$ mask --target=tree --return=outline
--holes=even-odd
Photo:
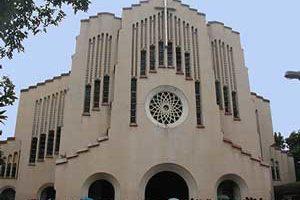
[[[300,181],[300,130],[299,130],[291,133],[289,137],[285,140],[289,149],[289,151],[293,156],[295,164],[297,180]]]
[[[43,0],[38,4],[32,0],[1,0],[0,7],[0,60],[6,57],[12,60],[14,51],[20,52],[24,51],[23,41],[31,34],[35,35],[41,32],[45,32],[49,26],[57,26],[66,15],[62,8],[64,5],[68,5],[72,7],[75,14],[79,11],[87,11],[90,1],[88,0]],[[16,99],[13,84],[7,76],[3,76],[0,80],[0,123],[3,123],[7,119],[6,112],[3,107],[13,104]],[[0,70],[2,67],[0,63]],[[2,133],[0,129],[0,136]]]
[[[275,131],[274,138],[276,147],[280,148],[281,149],[285,149],[285,147],[286,147],[284,138],[279,131],[277,134]]]
[[[75,15],[79,11],[87,11],[90,1],[88,0],[43,0],[39,5],[32,0],[1,0],[0,7],[0,59],[5,57],[12,58],[15,50],[19,52],[23,52],[24,50],[23,42],[28,36],[31,32],[34,36],[35,35],[41,32],[46,32],[47,28],[52,25],[57,26],[66,15],[61,6],[70,5],[74,10]]]
[[[11,81],[7,76],[3,76],[0,80],[0,123],[2,123],[2,125],[7,118],[6,114],[5,116],[6,110],[3,108],[5,107],[13,104],[17,98],[15,93],[14,90],[15,87]]]

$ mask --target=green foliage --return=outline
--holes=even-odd
[[[275,131],[274,138],[276,147],[280,148],[281,149],[285,149],[286,146],[284,138],[279,131],[277,134]]]
[[[4,122],[7,118],[6,114],[5,116],[6,110],[3,109],[3,108],[9,105],[13,105],[14,101],[17,99],[16,95],[14,91],[15,86],[14,85],[8,77],[4,76],[0,79],[0,123],[4,123]]]
[[[300,130],[298,131],[296,131],[292,132],[288,138],[286,138],[286,142],[289,148],[291,153],[295,153],[300,155]]]
[[[46,32],[46,28],[52,25],[57,26],[66,15],[62,8],[63,5],[68,5],[72,7],[75,14],[79,11],[87,11],[90,1],[88,0],[43,0],[39,6],[34,0],[1,0],[0,7],[0,59],[5,57],[12,58],[15,50],[19,52],[24,52],[23,40],[27,38],[29,33],[35,35],[41,32]]]
[[[297,180],[300,181],[300,130],[299,130],[291,133],[289,137],[285,140],[287,145],[289,149],[289,152],[293,155],[295,163],[296,171]]]

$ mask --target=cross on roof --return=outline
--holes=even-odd
[[[163,7],[156,7],[156,9],[164,10],[165,15],[164,13],[165,32],[165,47],[169,46],[168,45],[168,31],[167,33],[168,27],[167,12],[169,11],[173,11],[176,9],[174,8],[168,7],[168,0],[163,0],[164,2]]]

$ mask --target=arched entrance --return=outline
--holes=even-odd
[[[10,188],[6,188],[8,189],[4,189],[1,193],[0,195],[1,199],[10,200],[15,200],[15,193],[16,193],[14,189]]]
[[[241,198],[241,194],[240,189],[238,185],[238,184],[231,180],[223,180],[219,185],[217,191],[218,200],[240,200]]]
[[[41,191],[40,200],[55,200],[56,192],[53,186],[50,186],[45,188]]]
[[[187,184],[183,178],[177,174],[173,172],[168,171],[164,171],[158,173],[151,178],[148,182],[146,186],[145,196],[145,200],[167,200],[172,199],[185,200],[189,199],[189,189]]]
[[[90,188],[89,186],[88,197],[93,199],[94,200],[114,200],[115,198],[115,191],[113,185],[109,182],[105,180],[98,180],[91,184]]]

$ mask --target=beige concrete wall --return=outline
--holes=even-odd
[[[29,161],[31,142],[32,137],[35,136],[39,137],[40,133],[40,125],[37,133],[33,133],[33,123],[34,115],[35,101],[43,98],[60,92],[61,91],[68,90],[69,82],[69,74],[63,74],[63,75],[39,84],[37,86],[33,86],[26,90],[22,90],[20,98],[18,112],[16,128],[16,133],[17,140],[21,141],[22,145],[21,148],[21,152],[19,172],[19,177],[16,188],[16,199],[33,199],[38,198],[38,192],[40,188],[47,184],[54,183],[54,175],[55,159],[56,155],[53,157],[45,157],[44,161],[39,161],[36,157],[36,162],[30,164]],[[57,116],[58,112],[56,109],[55,122],[55,128],[58,124]],[[48,135],[48,128],[42,132]],[[47,114],[50,115],[50,110]],[[58,104],[56,108],[58,110]],[[46,140],[46,146],[47,144],[47,138]],[[40,118],[42,115],[40,113]],[[49,126],[49,120],[48,123]]]
[[[78,149],[69,152],[66,159],[59,160],[56,170],[55,186],[57,190],[58,198],[81,198],[87,191],[85,183],[92,176],[96,174],[100,177],[110,177],[117,190],[116,199],[138,199],[143,198],[144,187],[141,183],[147,171],[162,165],[161,170],[171,170],[174,166],[174,171],[185,176],[183,171],[188,171],[190,175],[186,175],[186,179],[190,186],[190,193],[192,198],[215,198],[216,183],[224,175],[228,174],[239,177],[246,182],[248,189],[244,189],[243,197],[250,195],[257,198],[262,197],[270,200],[271,186],[269,168],[262,166],[257,162],[244,155],[239,151],[223,142],[223,135],[221,128],[219,110],[215,102],[214,82],[209,43],[209,37],[204,16],[175,1],[170,3],[170,7],[176,9],[176,14],[201,31],[199,39],[201,56],[200,63],[202,90],[203,115],[205,128],[197,129],[195,109],[194,81],[188,80],[182,75],[176,74],[175,68],[160,68],[156,65],[157,74],[147,73],[147,79],[139,76],[139,66],[137,70],[138,87],[137,110],[137,127],[131,127],[129,123],[130,97],[130,78],[132,74],[131,49],[132,25],[146,18],[159,12],[156,7],[162,7],[161,2],[153,0],[124,10],[122,18],[122,29],[120,30],[118,60],[116,67],[114,90],[114,99],[111,110],[111,125],[108,133],[109,141],[101,142],[98,147],[88,148],[88,142],[97,144],[95,136],[93,140],[89,137],[81,138],[81,145],[75,145],[77,139],[68,141]],[[186,121],[175,128],[166,129],[155,126],[147,117],[145,113],[145,100],[150,91],[161,85],[170,85],[182,90],[188,101],[189,113]],[[238,139],[232,138],[257,157],[258,153],[257,137],[254,124],[254,113],[249,116],[251,105],[250,93],[247,74],[242,62],[242,52],[238,51],[236,55],[237,62],[240,67],[238,71],[240,108],[242,122],[238,122],[235,134]],[[80,127],[66,132],[78,135],[84,133],[91,132],[91,130],[78,123]],[[241,133],[245,134],[242,138]]]
[[[154,174],[164,170],[173,171],[184,177],[190,189],[190,198],[213,199],[216,197],[216,189],[219,179],[226,175],[229,179],[242,182],[240,184],[243,197],[251,196],[257,198],[270,199],[271,187],[270,182],[269,169],[261,166],[256,162],[250,160],[248,156],[242,155],[239,150],[234,149],[221,141],[215,143],[216,150],[212,150],[207,143],[205,146],[204,138],[199,134],[193,134],[188,137],[174,133],[165,133],[165,135],[158,135],[152,132],[137,132],[130,135],[128,140],[121,143],[117,143],[111,140],[101,143],[99,147],[93,148],[73,159],[69,159],[67,163],[57,166],[56,171],[56,186],[58,198],[63,199],[79,199],[87,194],[88,186],[84,183],[89,182],[90,177],[96,176],[110,180],[115,187],[116,191],[116,199],[142,199],[146,181]],[[95,165],[92,163],[101,163],[101,165]],[[140,141],[137,146],[135,141]]]
[[[256,132],[259,137],[258,143],[260,144],[261,156],[264,161],[269,163],[271,158],[270,151],[271,145],[275,144],[274,143],[273,131],[272,120],[271,115],[270,104],[269,100],[265,99],[262,97],[254,93],[251,93],[251,98],[253,106],[253,111],[255,114],[257,118],[255,123],[256,129],[257,127]]]
[[[164,51],[164,68],[159,67],[157,50],[159,37],[157,28],[155,34],[156,57],[155,72],[149,72],[149,34],[145,39],[146,45],[141,45],[141,28],[138,33],[136,55],[132,56],[132,35],[133,25],[146,21],[162,12],[163,2],[158,0],[151,0],[142,2],[129,8],[123,8],[122,20],[109,13],[101,13],[81,21],[80,33],[76,40],[76,49],[72,59],[72,68],[70,73],[22,91],[19,106],[16,129],[16,137],[22,144],[18,181],[10,182],[0,182],[0,186],[10,184],[17,188],[17,200],[38,198],[38,194],[44,186],[54,185],[57,192],[57,199],[78,199],[86,195],[89,185],[97,179],[105,179],[111,182],[116,190],[116,199],[142,199],[144,195],[145,185],[154,174],[164,170],[176,172],[185,179],[189,186],[191,198],[212,199],[216,198],[216,190],[220,181],[229,179],[234,181],[240,186],[242,197],[271,199],[271,183],[270,168],[259,160],[261,156],[267,163],[273,157],[280,161],[283,183],[294,180],[292,159],[269,148],[273,144],[272,131],[272,124],[269,103],[250,93],[248,70],[245,66],[243,52],[238,33],[218,22],[207,23],[204,15],[178,1],[169,1],[169,11],[198,32],[195,39],[191,33],[189,38],[191,43],[183,46],[183,35],[181,35],[181,47],[191,54],[191,77],[187,77],[184,70],[185,60],[182,54],[182,67],[184,74],[176,73],[175,58],[173,58],[173,66],[167,65],[167,51]],[[59,121],[56,113],[54,126],[63,128],[59,154],[52,157],[46,157],[44,161],[29,164],[31,138],[47,132],[52,128],[34,130],[35,101],[65,91],[63,123]],[[147,117],[145,105],[149,94],[156,88],[162,86],[173,86],[182,92],[187,101],[188,112],[186,120],[174,128],[162,128],[156,125]],[[215,78],[211,42],[216,39],[225,42],[233,49],[233,57],[235,80],[234,87],[231,79],[227,84],[237,92],[238,98],[239,118],[234,118],[233,113],[225,113],[216,103]],[[130,124],[130,90],[132,77],[137,78],[137,91],[136,124]],[[201,81],[201,91],[202,124],[197,124],[195,92],[195,81]],[[110,90],[108,103],[102,105],[104,75],[110,75]],[[84,98],[86,85],[91,85],[91,93],[90,112],[84,113]],[[93,108],[95,80],[100,80],[100,108]],[[140,76],[141,50],[147,50],[146,76]],[[101,44],[102,35],[111,39],[111,48]],[[258,129],[255,110],[258,110],[260,125]],[[199,49],[199,63],[193,56]],[[173,43],[175,35],[173,30],[171,38]],[[195,48],[192,41],[199,41]],[[28,177],[32,178],[28,185]],[[163,33],[161,39],[165,40]]]
[[[209,22],[208,26],[210,42],[215,40],[223,42],[233,48],[233,62],[235,70],[234,72],[236,79],[236,89],[238,102],[238,106],[240,115],[239,120],[235,120],[233,116],[226,114],[224,110],[220,110],[220,116],[222,131],[226,137],[248,149],[253,154],[257,156],[260,154],[259,149],[258,141],[258,137],[256,133],[255,118],[251,104],[250,91],[249,79],[248,74],[248,70],[245,65],[244,60],[244,56],[240,41],[240,37],[239,33],[234,31],[230,28],[219,22]],[[229,100],[232,102],[232,99]],[[227,63],[228,66],[228,60]]]
[[[279,185],[296,182],[295,169],[293,157],[289,156],[287,153],[280,150],[276,148],[272,147],[271,150],[271,159],[275,160],[273,161],[279,163],[279,167],[280,179],[278,180],[274,180],[274,185]]]
[[[19,159],[21,147],[21,142],[16,140],[15,138],[9,138],[5,141],[0,141],[0,150],[2,153],[1,157],[3,160],[6,166],[5,172],[3,177],[0,177],[0,194],[4,189],[8,188],[12,188],[15,189],[16,187],[17,182],[19,178]],[[7,169],[7,164],[10,163],[11,165],[10,175],[6,177]],[[16,173],[14,177],[12,175],[12,168],[14,163],[16,163]]]
[[[84,97],[86,81],[87,58],[89,39],[107,33],[112,36],[112,47],[110,71],[109,73],[111,81],[112,84],[114,80],[113,73],[116,62],[117,42],[118,30],[120,29],[121,21],[113,15],[108,13],[99,13],[98,15],[87,20],[82,20],[80,34],[77,38],[76,45],[76,51],[72,59],[72,72],[70,76],[70,88],[66,105],[65,125],[62,131],[68,133],[68,137],[62,137],[62,145],[61,154],[69,153],[76,150],[80,147],[88,144],[99,137],[107,134],[107,129],[109,128],[110,118],[110,105],[104,105],[100,104],[100,109],[94,110],[92,105],[93,100],[91,102],[91,110],[88,116],[83,115]],[[98,64],[101,69],[101,77],[100,98],[102,101],[103,83],[104,67],[103,63],[104,57],[102,59],[102,65]],[[94,83],[95,78],[93,76],[90,81],[89,77],[88,83],[92,85],[92,91],[91,98],[93,99]],[[113,97],[113,85],[110,84],[110,95],[109,101],[112,101]],[[93,65],[94,70],[96,65]]]
[[[272,165],[271,158],[275,162],[277,161],[279,164],[280,180],[274,180],[274,185],[278,185],[295,182],[296,180],[294,162],[293,158],[286,153],[282,151],[277,148],[273,147],[274,143],[275,143],[273,133],[273,129],[271,116],[270,101],[260,96],[255,93],[251,93],[252,95],[252,100],[254,108],[253,109],[255,113],[257,110],[257,124],[256,122],[257,129],[257,133],[260,139],[259,142],[263,160],[271,165]]]

